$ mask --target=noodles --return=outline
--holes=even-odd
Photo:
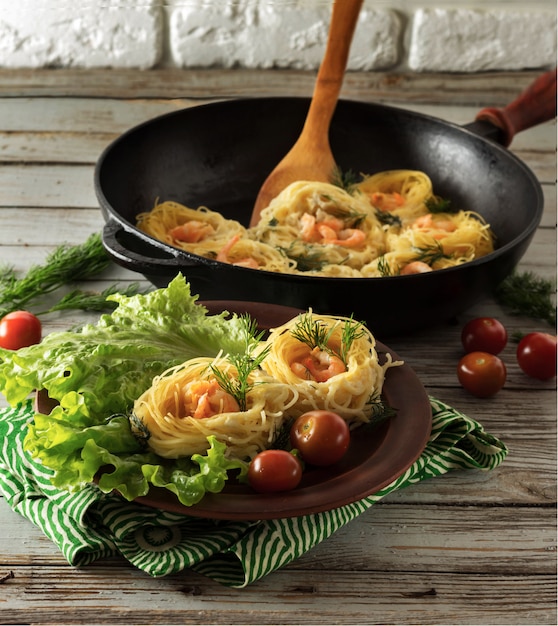
[[[259,223],[255,227],[247,229],[240,224],[206,208],[192,209],[173,202],[164,202],[137,217],[138,228],[156,239],[198,255],[239,266],[274,272],[330,277],[382,277],[436,270],[457,266],[490,253],[494,248],[493,235],[481,216],[472,211],[449,211],[446,202],[435,195],[431,180],[424,172],[412,170],[390,170],[369,176],[347,190],[329,183],[301,181],[290,184],[262,211]]]
[[[246,361],[256,365],[246,371],[238,362],[222,354],[216,358],[198,357],[169,369],[154,379],[151,386],[135,401],[130,421],[132,431],[146,442],[151,451],[164,458],[174,459],[204,452],[209,448],[208,437],[213,436],[226,445],[228,457],[244,460],[252,459],[258,452],[270,447],[283,428],[307,410],[322,409],[337,412],[353,428],[370,421],[377,413],[387,369],[402,363],[393,362],[388,354],[385,364],[380,365],[373,336],[364,325],[351,319],[315,315],[310,311],[271,331],[266,341],[257,340]]]
[[[249,376],[249,381],[253,386],[246,399],[246,410],[241,410],[235,398],[220,387],[213,373],[212,365],[233,378],[239,374],[228,361],[222,357],[215,360],[204,358],[193,359],[171,369],[154,379],[152,386],[134,403],[132,427],[138,432],[145,428],[149,433],[148,445],[158,455],[167,458],[176,458],[204,452],[208,449],[207,437],[213,435],[228,446],[230,455],[239,458],[250,458],[268,446],[282,424],[285,412],[296,399],[296,393],[287,385],[278,385],[261,371]]]
[[[296,416],[313,409],[329,410],[338,413],[353,426],[370,421],[374,403],[379,401],[387,369],[395,365],[389,356],[384,366],[379,364],[373,335],[362,325],[348,318],[337,318],[329,316],[311,315],[307,318],[296,318],[271,332],[268,343],[272,347],[262,365],[275,379],[294,386],[298,393],[298,398],[290,412]],[[341,361],[344,332],[351,329],[356,333],[346,354]],[[317,342],[319,332],[328,339],[326,343]],[[299,340],[302,335],[308,342]]]
[[[340,188],[330,184],[301,181],[290,185],[274,199],[262,212],[259,224],[251,231],[250,236],[282,250],[304,270],[317,269],[327,274],[329,265],[358,269],[384,251],[384,239],[381,225],[371,212],[369,204],[361,194],[354,196]]]

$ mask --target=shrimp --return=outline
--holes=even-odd
[[[356,247],[363,244],[366,238],[365,234],[362,230],[356,229],[343,229],[337,233],[337,238],[333,239],[324,239],[324,243],[329,243],[344,247]]]
[[[191,220],[174,228],[169,231],[169,235],[176,240],[188,243],[197,243],[208,236],[212,235],[215,231],[212,225],[206,222],[195,220]]]
[[[422,273],[426,273],[432,271],[432,269],[429,265],[424,262],[420,261],[415,261],[409,263],[402,268],[399,275],[409,275]]]
[[[304,241],[311,242],[318,242],[324,244],[332,244],[345,247],[354,247],[360,245],[364,242],[366,237],[364,232],[358,229],[343,229],[344,224],[341,219],[330,216],[328,216],[318,221],[315,216],[305,213],[300,217],[301,231],[301,237]]]
[[[444,232],[432,233],[432,236],[436,239],[440,239],[444,237],[449,233],[455,231],[457,228],[456,224],[450,220],[441,218],[442,219],[434,219],[431,213],[419,217],[413,222],[412,227],[422,231],[428,231],[433,230],[442,231]]]
[[[347,371],[345,364],[339,357],[327,351],[322,350],[316,346],[305,359],[304,357],[301,361],[296,361],[291,364],[291,371],[302,379],[312,379],[318,382],[326,382],[332,377]]]
[[[387,193],[375,192],[368,195],[374,207],[382,211],[387,212],[392,211],[402,206],[405,202],[405,198],[398,192]]]
[[[227,263],[231,263],[232,265],[245,267],[255,269],[259,269],[259,264],[254,258],[250,257],[243,258],[233,262],[229,260],[229,253],[233,246],[238,242],[240,238],[240,234],[235,234],[225,245],[218,253],[216,259],[221,262]]]
[[[234,397],[226,392],[221,388],[216,380],[209,381],[197,381],[187,384],[184,390],[186,413],[197,419],[204,419],[221,413],[230,412],[236,412],[240,410],[238,403]]]
[[[310,242],[316,239],[316,217],[308,213],[304,213],[300,218],[299,222],[301,227],[301,238],[305,241]]]

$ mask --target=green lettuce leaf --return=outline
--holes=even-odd
[[[0,390],[12,405],[22,401],[35,389],[46,389],[50,397],[58,403],[48,415],[37,413],[27,431],[24,449],[53,471],[52,483],[59,488],[75,491],[92,482],[99,471],[104,469],[98,486],[104,491],[119,490],[128,500],[147,493],[150,485],[162,487],[176,494],[181,502],[188,505],[199,501],[205,492],[222,491],[229,469],[246,469],[244,463],[226,458],[226,446],[208,439],[208,454],[175,460],[164,459],[144,449],[144,444],[132,433],[127,415],[131,412],[134,400],[150,386],[153,378],[169,368],[197,356],[213,357],[219,353],[240,354],[246,349],[246,321],[235,315],[229,318],[227,313],[209,316],[206,309],[198,304],[183,276],[179,275],[166,288],[130,297],[114,294],[108,298],[119,304],[113,313],[101,316],[96,325],[88,325],[77,331],[57,332],[47,335],[40,344],[16,351],[0,350]]]

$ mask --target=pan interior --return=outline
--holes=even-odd
[[[135,224],[136,215],[153,207],[157,200],[173,200],[194,208],[203,205],[247,226],[255,197],[267,175],[295,141],[302,127],[309,102],[306,98],[271,98],[267,99],[237,100],[195,107],[160,117],[131,130],[109,147],[99,162],[96,182],[103,210],[131,225]],[[477,211],[491,224],[501,247],[536,227],[540,218],[541,202],[538,186],[530,171],[508,151],[461,128],[439,120],[397,108],[342,100],[337,107],[330,133],[332,149],[341,171],[368,174],[393,169],[414,169],[423,171],[431,178],[436,194],[451,200],[456,209]]]

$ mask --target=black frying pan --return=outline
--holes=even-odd
[[[528,247],[543,214],[542,188],[529,168],[498,142],[507,144],[515,131],[503,122],[476,121],[463,127],[424,115],[388,106],[345,100],[339,101],[331,126],[330,141],[339,168],[368,174],[391,169],[417,169],[430,175],[436,194],[451,200],[454,207],[479,212],[490,223],[497,238],[498,249],[490,255],[458,267],[418,275],[381,278],[329,278],[279,274],[234,266],[204,258],[161,243],[135,228],[136,215],[153,207],[156,200],[174,200],[191,207],[203,205],[248,225],[253,203],[262,182],[298,137],[308,109],[309,98],[258,98],[233,100],[198,106],[158,117],[128,131],[110,145],[99,158],[95,173],[95,190],[106,222],[103,233],[104,245],[115,262],[144,275],[156,286],[164,286],[180,271],[191,284],[192,291],[205,300],[244,300],[283,304],[324,313],[351,315],[368,323],[371,330],[380,337],[405,332],[450,320],[485,296],[514,269]],[[540,79],[534,95],[551,90],[542,114],[530,90],[527,110],[536,117],[523,124],[517,104],[509,107],[519,129],[555,116],[556,73],[552,72]]]

